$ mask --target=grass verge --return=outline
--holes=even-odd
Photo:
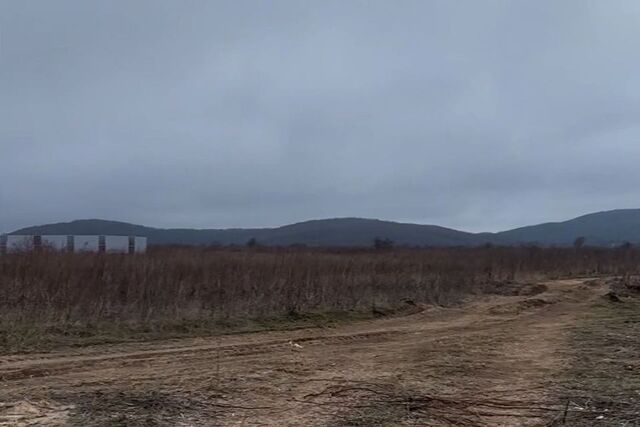
[[[566,412],[555,420],[553,425],[588,426],[598,425],[615,426],[640,426],[640,298],[624,298],[616,302],[604,297],[600,302],[596,303],[580,327],[573,331],[570,338],[570,346],[572,353],[571,362],[566,373],[566,379],[557,394],[566,404]]]
[[[381,309],[300,313],[293,312],[277,316],[253,318],[233,318],[221,319],[209,318],[193,320],[188,319],[140,324],[117,322],[105,322],[81,324],[56,322],[49,325],[35,322],[0,322],[0,354],[8,354],[38,352],[46,352],[63,348],[95,345],[183,338],[257,332],[271,330],[290,330],[306,328],[329,328],[348,323],[388,316],[399,316],[413,313],[420,309],[414,306],[407,305],[392,309]]]

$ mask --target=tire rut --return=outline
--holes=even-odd
[[[279,351],[286,348],[295,349],[292,345],[293,340],[282,339],[258,343],[239,344],[229,345],[210,344],[201,346],[179,347],[167,349],[84,357],[73,356],[61,358],[22,361],[5,364],[0,369],[0,381],[7,381],[60,375],[70,371],[78,372],[88,370],[92,370],[103,365],[106,369],[115,365],[130,368],[163,358],[174,358],[178,356],[182,359],[205,354],[215,354],[215,358],[227,359]],[[295,344],[314,345],[333,345],[348,344],[356,342],[382,340],[392,337],[397,337],[408,332],[399,330],[380,331],[338,335],[301,337],[295,340]]]

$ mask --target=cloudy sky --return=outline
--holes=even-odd
[[[22,226],[84,218],[104,218],[167,227],[273,226],[313,218],[355,216],[438,224],[473,231],[506,229],[514,226],[573,217],[588,212],[640,205],[640,1],[477,1],[383,1],[185,0],[163,1],[52,1],[0,0],[0,230],[9,231]]]

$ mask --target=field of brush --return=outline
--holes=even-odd
[[[365,318],[392,312],[408,305],[422,304],[447,306],[456,304],[468,295],[482,293],[497,283],[582,276],[637,274],[640,266],[640,251],[628,247],[615,249],[575,248],[499,247],[432,249],[397,249],[383,250],[359,249],[254,248],[189,248],[157,247],[142,255],[68,254],[51,252],[6,254],[0,257],[0,351],[4,353],[55,348],[59,346],[211,334],[215,333],[299,327],[305,325]]]

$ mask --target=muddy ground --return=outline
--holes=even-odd
[[[456,308],[425,307],[410,315],[387,317],[334,328],[255,333],[217,337],[91,346],[46,353],[0,357],[0,426],[63,425],[94,426],[331,426],[540,426],[567,425],[640,426],[640,302],[632,296],[611,297],[607,280],[573,279],[524,285],[496,286],[489,295],[479,296]]]

